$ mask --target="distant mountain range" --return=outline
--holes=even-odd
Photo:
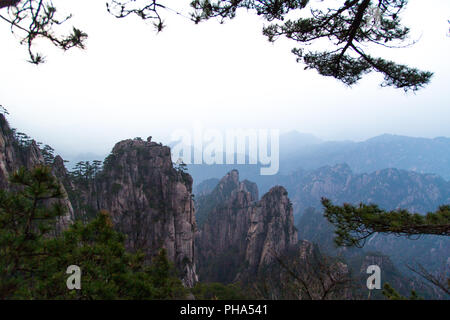
[[[294,215],[299,216],[307,207],[322,208],[320,201],[323,196],[335,202],[341,204],[345,202],[358,204],[359,202],[374,203],[387,210],[402,208],[421,213],[437,210],[438,206],[450,202],[450,183],[439,176],[432,174],[425,174],[392,168],[379,170],[369,173],[356,173],[346,164],[339,164],[331,166],[326,166],[313,170],[300,170],[283,175],[261,177],[257,182],[264,189],[269,185],[283,185],[288,191],[294,206]]]
[[[382,209],[391,210],[401,208],[424,214],[435,210],[441,205],[450,203],[450,182],[438,175],[422,173],[415,171],[392,168],[377,169],[366,173],[359,173],[348,164],[340,163],[307,170],[303,169],[282,173],[272,176],[261,176],[250,167],[241,166],[244,171],[240,175],[256,183],[261,193],[265,192],[275,185],[280,185],[286,188],[289,197],[293,204],[293,211],[300,240],[307,240],[318,244],[323,251],[333,255],[343,251],[334,248],[334,228],[323,216],[323,208],[320,201],[323,196],[340,205],[345,202],[357,204],[361,202],[378,204]],[[377,234],[370,238],[364,249],[365,252],[380,252],[391,257],[392,261],[402,272],[409,273],[406,264],[412,264],[417,261],[430,270],[437,271],[450,262],[450,240],[445,237],[429,236],[424,236],[417,240],[413,240]],[[212,188],[217,182],[217,178],[210,178],[197,185],[193,192],[200,195],[210,192]],[[381,156],[373,161],[389,163],[391,155],[386,155],[386,160]],[[389,137],[383,136],[376,139],[371,139],[368,143],[385,139],[392,141]],[[345,252],[347,258],[353,258],[352,250]],[[386,144],[381,144],[383,148],[387,149]],[[367,155],[373,152],[367,149]],[[424,145],[421,150],[427,150]]]
[[[8,180],[12,172],[23,166],[30,168],[43,164],[50,165],[53,175],[60,181],[64,197],[61,202],[68,211],[59,224],[61,231],[76,220],[87,221],[103,209],[108,212],[115,227],[127,236],[125,245],[128,250],[143,250],[149,260],[161,247],[166,248],[169,259],[173,262],[186,286],[191,287],[197,282],[198,276],[207,281],[229,282],[234,280],[249,281],[256,275],[263,275],[274,262],[272,251],[286,255],[293,249],[295,262],[301,257],[311,258],[316,246],[326,254],[344,256],[348,264],[339,264],[338,273],[354,272],[365,275],[365,265],[376,263],[383,267],[386,278],[398,288],[406,290],[416,286],[395,270],[406,271],[403,264],[417,261],[433,272],[445,265],[450,266],[450,239],[446,237],[423,237],[415,241],[377,234],[369,238],[364,249],[336,249],[333,245],[333,226],[324,218],[320,199],[325,196],[337,204],[362,202],[375,203],[387,210],[402,208],[421,213],[434,210],[440,205],[450,203],[450,182],[444,179],[449,169],[449,138],[425,139],[384,135],[362,142],[324,142],[310,135],[293,132],[282,136],[280,142],[281,172],[272,176],[260,176],[258,166],[243,165],[189,166],[189,174],[184,167],[173,164],[170,148],[152,141],[139,138],[123,140],[116,144],[101,168],[85,163],[77,171],[67,172],[62,158],[54,155],[47,146],[41,149],[39,144],[10,128],[4,116],[0,114],[0,188],[7,189],[11,187]],[[96,156],[86,154],[86,158],[76,160],[94,160]]]
[[[286,243],[285,237],[288,229],[289,238],[298,233],[297,247],[302,253],[306,244],[314,243],[321,252],[331,256],[339,256],[355,277],[355,283],[365,288],[367,266],[373,264],[380,266],[384,283],[388,282],[407,296],[412,288],[419,291],[424,298],[442,298],[442,293],[421,283],[406,266],[419,262],[429,270],[436,271],[445,265],[450,254],[450,240],[445,237],[425,236],[415,240],[377,234],[369,239],[364,248],[336,248],[333,241],[335,228],[323,217],[320,201],[320,195],[329,196],[337,202],[347,201],[341,199],[349,199],[357,201],[371,199],[379,202],[384,198],[383,205],[393,209],[400,204],[410,208],[416,206],[421,208],[430,207],[449,196],[448,182],[439,177],[420,174],[403,170],[387,169],[370,174],[354,174],[347,165],[336,165],[309,171],[302,171],[295,175],[290,175],[290,187],[295,190],[290,197],[296,210],[303,208],[297,217],[296,230],[289,226],[288,220],[272,222],[266,210],[261,217],[254,216],[254,209],[262,206],[269,207],[263,200],[274,190],[281,187],[275,187],[259,201],[257,184],[247,180],[239,181],[239,174],[235,169],[220,180],[213,178],[204,181],[197,186],[195,201],[197,225],[199,229],[196,241],[197,247],[197,264],[200,279],[208,281],[231,282],[236,276],[237,270],[245,270],[245,260],[253,255],[252,261],[260,261],[259,253],[249,250],[249,235],[253,234],[255,223],[278,226],[272,237],[268,237],[267,231],[261,233],[257,238],[260,243],[270,238],[269,247]],[[277,201],[268,201],[278,218],[285,216],[284,211],[278,212],[283,206]],[[294,254],[295,262],[302,258],[302,254]],[[382,298],[381,292],[377,292],[377,298]],[[310,253],[307,259],[312,259],[314,255]],[[428,201],[420,202],[427,197]],[[434,192],[441,193],[438,197]]]
[[[332,166],[338,164],[347,163],[355,173],[366,173],[388,168],[397,168],[422,173],[430,173],[438,175],[450,181],[450,138],[440,137],[429,139],[387,134],[380,135],[361,142],[349,141],[325,141],[311,134],[292,131],[280,135],[279,147],[280,153],[280,166],[279,175],[285,175],[301,169],[312,170],[328,165]],[[187,165],[196,185],[210,178],[220,179],[228,172],[234,169],[239,170],[241,177],[256,181],[260,174],[258,165]],[[64,159],[70,161],[67,165],[70,169],[79,161],[88,161],[105,159],[106,155],[90,153],[73,154],[69,153],[63,153]],[[266,192],[270,189],[262,187],[261,191]]]
[[[308,170],[313,170],[327,165],[332,166],[338,164],[347,163],[355,173],[366,173],[388,168],[394,168],[412,171],[419,173],[427,173],[439,175],[445,179],[450,180],[450,138],[442,137],[431,139],[385,134],[361,142],[347,141],[324,141],[312,135],[293,131],[280,136],[280,169],[278,175],[285,175],[301,169]],[[239,170],[241,177],[257,182],[262,192],[267,192],[270,187],[259,185],[260,174],[258,165],[188,165],[189,172],[193,177],[194,183],[198,184],[204,180],[211,178],[220,178],[233,169]]]
[[[303,147],[299,147],[285,156],[282,156],[288,152],[281,152],[282,159],[281,164],[282,172],[288,172],[299,168],[308,169],[314,169],[326,165],[332,165],[345,162],[356,172],[360,173],[365,172],[370,172],[386,168],[394,168],[408,170],[423,173],[432,173],[440,175],[446,179],[450,179],[450,139],[443,137],[431,139],[385,134],[360,142],[352,142],[348,141],[338,142],[334,142],[312,143]]]

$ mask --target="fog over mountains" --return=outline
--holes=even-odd
[[[199,195],[201,200],[216,187],[224,171],[237,168],[242,178],[256,183],[262,195],[276,184],[285,187],[292,202],[295,223],[299,231],[299,239],[311,241],[318,244],[324,251],[336,254],[333,242],[334,233],[333,228],[322,215],[323,209],[320,201],[323,196],[338,204],[347,203],[374,203],[387,210],[404,209],[423,214],[435,210],[441,205],[450,203],[450,139],[443,137],[428,139],[385,134],[361,142],[345,141],[331,141],[325,142],[313,136],[296,132],[291,132],[280,136],[280,172],[272,176],[261,176],[257,166],[245,165],[216,166],[196,165],[189,166],[189,170],[194,179],[194,194]],[[450,255],[450,240],[441,237],[425,236],[416,242],[389,236],[379,235],[371,238],[365,250],[381,252],[390,256],[396,266],[406,272],[405,264],[417,261],[434,270],[439,269],[447,260]],[[199,183],[205,177],[211,177]]]
[[[274,176],[260,176],[258,165],[189,165],[189,172],[193,176],[195,185],[209,178],[220,178],[233,169],[238,169],[242,177],[256,182],[264,193],[270,188],[264,181],[272,181],[277,180],[276,176],[283,176],[299,170],[312,170],[327,166],[346,163],[354,173],[369,173],[388,168],[402,169],[419,173],[433,174],[438,175],[447,180],[450,180],[450,138],[444,137],[430,138],[420,138],[386,134],[360,142],[348,141],[324,141],[312,135],[292,131],[280,136],[280,168],[278,174]]]
[[[314,169],[326,165],[332,165],[345,162],[357,173],[369,172],[386,168],[395,168],[415,171],[421,173],[432,173],[440,175],[446,179],[450,179],[450,139],[445,137],[440,137],[432,139],[385,134],[360,142],[352,142],[348,141],[315,143],[311,139],[311,143],[297,148],[293,147],[290,152],[286,153],[282,156],[283,165],[285,173],[295,168]]]
[[[261,176],[257,165],[190,165],[174,164],[169,147],[153,141],[152,137],[128,139],[118,142],[102,163],[82,162],[77,169],[68,171],[61,157],[53,155],[50,147],[41,144],[11,128],[4,117],[0,115],[0,185],[9,189],[8,178],[14,170],[22,166],[29,168],[39,164],[48,164],[64,189],[63,203],[69,210],[61,225],[62,229],[74,221],[88,221],[103,209],[109,212],[113,225],[127,236],[125,245],[128,250],[144,250],[149,260],[162,246],[167,249],[168,258],[173,262],[184,284],[191,288],[199,281],[258,283],[260,277],[279,275],[271,254],[272,250],[296,261],[314,261],[317,252],[320,261],[323,254],[345,259],[345,263],[332,264],[334,272],[346,275],[353,273],[366,275],[364,267],[375,262],[383,267],[387,279],[406,295],[410,287],[416,288],[427,297],[442,297],[433,290],[421,287],[419,282],[409,280],[413,276],[405,265],[418,262],[433,272],[450,263],[450,241],[447,237],[424,236],[414,240],[376,234],[369,238],[365,249],[336,248],[333,243],[334,228],[324,217],[320,198],[325,197],[337,204],[366,202],[378,204],[381,208],[392,210],[400,208],[424,214],[450,202],[450,182],[444,178],[449,160],[449,138],[429,139],[384,135],[361,142],[324,142],[314,136],[293,132],[283,135],[280,140],[280,173],[273,175]],[[282,294],[286,288],[273,288],[272,293]],[[364,288],[365,282],[357,277],[356,283]],[[348,292],[340,292],[339,297],[350,297]],[[273,283],[280,283],[281,279],[275,278]]]
[[[324,166],[346,163],[356,173],[368,173],[378,170],[389,168],[403,169],[420,173],[436,174],[447,180],[450,180],[450,138],[446,137],[426,138],[386,134],[378,136],[359,142],[349,140],[339,141],[325,141],[313,135],[296,131],[280,134],[279,148],[280,156],[280,164],[279,175],[291,173],[299,169],[310,170],[317,169]],[[259,176],[259,165],[241,165],[237,164],[229,165],[188,165],[189,173],[194,177],[194,184],[197,185],[206,179],[215,178],[219,179],[233,169],[238,169],[242,178],[250,178],[255,182],[254,176]],[[69,161],[67,167],[72,167],[77,161],[100,160],[105,158],[107,154],[86,153],[76,154],[68,152],[60,152],[64,159]]]

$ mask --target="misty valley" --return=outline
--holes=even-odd
[[[50,146],[39,143],[9,126],[3,114],[1,118],[1,163],[2,209],[9,213],[8,203],[29,188],[34,191],[33,179],[42,179],[48,167],[48,178],[62,188],[54,197],[39,189],[46,195],[35,199],[41,208],[32,211],[35,218],[57,202],[60,213],[52,217],[47,213],[36,221],[33,239],[42,237],[42,247],[29,247],[30,252],[47,252],[50,261],[64,270],[55,269],[56,274],[62,273],[67,266],[45,248],[58,245],[48,238],[60,239],[68,249],[60,248],[68,260],[65,264],[78,266],[83,274],[81,290],[67,291],[63,274],[59,283],[52,283],[51,289],[35,288],[34,296],[44,292],[65,298],[81,297],[85,289],[93,297],[104,297],[98,283],[88,283],[87,276],[99,279],[112,276],[114,264],[136,260],[136,270],[126,271],[152,275],[148,281],[164,292],[163,298],[234,299],[384,299],[391,289],[394,294],[408,296],[413,292],[424,299],[445,299],[445,292],[425,278],[428,274],[445,275],[448,270],[450,251],[449,238],[436,234],[402,237],[400,232],[385,233],[373,232],[364,242],[364,246],[337,246],[335,240],[337,229],[324,215],[323,197],[337,203],[376,203],[386,210],[408,210],[425,214],[436,210],[450,199],[450,182],[440,177],[440,159],[431,157],[414,171],[404,169],[388,168],[366,173],[355,173],[347,163],[330,164],[307,170],[291,164],[291,171],[285,170],[275,175],[259,175],[258,166],[242,165],[240,172],[234,168],[222,174],[220,165],[187,165],[173,162],[170,148],[149,139],[134,138],[118,142],[104,160],[79,162],[69,171],[65,166],[65,162]],[[450,140],[417,140],[407,137],[383,136],[383,143],[376,152],[387,154],[392,149],[400,160],[406,152],[420,153],[437,143],[440,150],[450,155]],[[317,164],[332,159],[329,155],[322,156],[322,143],[314,140],[297,147],[294,142],[302,137],[298,132],[280,136],[280,145],[290,143],[289,156],[281,153],[280,163],[293,163],[296,156],[299,164],[310,156],[318,159]],[[369,290],[366,283],[373,265],[380,269],[380,282],[386,287]],[[349,152],[349,161],[356,161],[353,152],[359,152],[361,166],[374,158],[369,153],[365,159],[361,152],[351,150],[335,156],[340,162]],[[294,152],[314,144],[319,151],[313,156]],[[96,254],[118,256],[110,261],[96,261]],[[403,139],[412,149],[397,149],[398,139]],[[135,292],[137,298],[152,297],[151,292],[143,291]],[[89,247],[79,246],[69,241],[78,237]],[[132,286],[132,280],[116,279],[117,284]],[[106,244],[114,238],[122,252]],[[48,233],[44,233],[40,221],[49,221]],[[3,298],[15,293],[5,289]],[[419,173],[430,168],[437,173]],[[201,180],[206,171],[211,178]],[[398,167],[408,166],[399,160]],[[131,255],[121,262],[124,254]],[[48,183],[37,180],[40,186]],[[13,207],[20,212],[27,209]],[[161,289],[157,283],[166,283]],[[92,260],[83,258],[92,255]]]
[[[398,308],[403,320],[422,311],[447,314],[450,297],[450,75],[450,1],[388,0],[107,0],[103,1],[47,0],[0,0],[1,75],[0,92],[0,300],[2,312],[29,319],[39,314],[84,318],[123,313],[127,318],[142,310],[143,317],[175,319],[227,319],[231,318],[286,319],[306,316],[309,307],[314,317],[393,316],[387,308]]]

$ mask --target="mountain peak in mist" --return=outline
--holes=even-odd
[[[280,135],[280,148],[281,152],[290,152],[302,147],[319,144],[325,141],[319,138],[312,134],[307,133],[303,133],[293,130]]]

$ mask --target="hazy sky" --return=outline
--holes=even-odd
[[[0,22],[0,35],[2,42],[0,65],[0,101],[9,111],[12,125],[39,141],[49,144],[62,154],[87,152],[106,153],[120,139],[152,135],[158,140],[165,140],[175,129],[191,129],[195,120],[200,120],[204,127],[222,130],[233,128],[272,128],[284,131],[295,130],[311,133],[325,139],[348,139],[359,140],[384,133],[429,137],[450,136],[450,65],[449,60],[450,38],[448,34],[450,14],[450,0],[411,0],[402,21],[412,29],[412,39],[420,39],[416,45],[408,49],[380,50],[380,54],[402,63],[435,72],[431,84],[415,94],[389,88],[380,88],[381,74],[372,74],[350,89],[334,79],[321,77],[313,70],[305,71],[289,50],[296,44],[285,39],[271,45],[261,33],[263,21],[254,15],[241,12],[240,17],[223,25],[213,21],[196,25],[185,18],[165,12],[167,27],[162,33],[156,34],[153,27],[137,19],[118,20],[106,14],[104,1],[80,0],[62,1],[54,0],[56,6],[66,5],[67,10],[74,14],[73,23],[89,34],[86,51],[75,49],[65,53],[47,46],[41,46],[48,62],[37,67],[26,62],[26,51],[10,33],[8,25]],[[177,6],[183,7],[181,0]]]

